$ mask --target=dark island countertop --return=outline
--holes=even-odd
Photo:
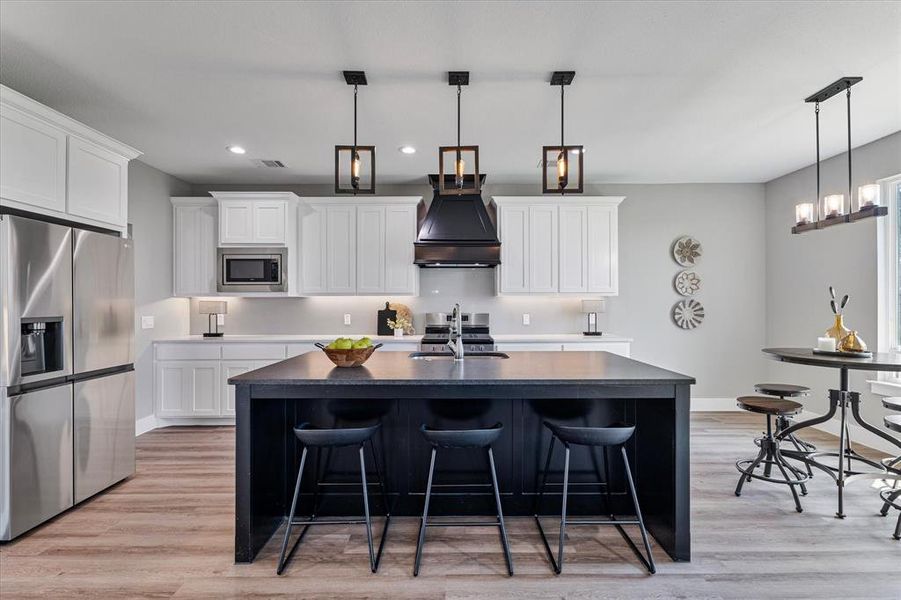
[[[691,377],[607,352],[511,352],[508,359],[487,359],[473,357],[460,362],[444,358],[433,360],[414,360],[405,352],[376,351],[364,366],[355,368],[337,368],[322,352],[311,352],[231,378],[227,382],[234,385],[393,385],[468,385],[579,384],[633,385],[660,384],[695,384],[695,379]]]

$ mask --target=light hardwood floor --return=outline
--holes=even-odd
[[[233,565],[233,428],[173,428],[153,431],[138,438],[137,476],[0,549],[0,598],[228,598],[237,597],[350,598],[838,598],[901,598],[901,543],[890,538],[896,513],[889,519],[879,517],[877,491],[859,483],[847,489],[847,519],[835,520],[835,489],[825,474],[813,478],[803,514],[796,513],[786,488],[753,481],[740,499],[732,494],[736,482],[735,459],[754,455],[752,439],[762,424],[757,416],[738,413],[705,413],[692,415],[692,474],[693,562],[673,563],[655,548],[659,574],[648,577],[613,528],[574,528],[567,544],[567,562],[563,576],[551,575],[532,520],[520,518],[508,522],[517,575],[507,578],[496,532],[490,529],[430,529],[420,577],[411,577],[417,520],[399,519],[393,523],[379,574],[369,574],[364,531],[359,527],[312,529],[282,578],[275,575],[277,541],[271,542],[253,565]],[[821,446],[835,446],[835,438],[815,432],[807,437]]]

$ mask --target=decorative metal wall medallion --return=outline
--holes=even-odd
[[[701,243],[690,236],[684,236],[677,239],[673,246],[673,256],[675,260],[680,266],[687,267],[695,266],[699,260],[702,254]]]
[[[677,301],[672,310],[672,318],[675,324],[681,328],[686,329],[693,329],[700,325],[704,318],[705,312],[703,305],[695,299]]]
[[[701,280],[698,274],[690,270],[686,270],[678,273],[674,279],[674,286],[677,292],[683,296],[691,296],[700,290]]]

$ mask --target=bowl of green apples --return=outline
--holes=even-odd
[[[366,362],[376,349],[382,346],[382,344],[373,345],[371,339],[367,337],[363,337],[356,340],[349,338],[339,337],[327,345],[316,343],[315,345],[322,350],[337,367],[357,367],[361,366]]]

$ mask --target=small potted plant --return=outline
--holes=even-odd
[[[412,328],[412,323],[408,319],[401,315],[399,315],[394,319],[388,319],[387,322],[388,326],[392,329],[395,337],[403,337],[405,330]]]

